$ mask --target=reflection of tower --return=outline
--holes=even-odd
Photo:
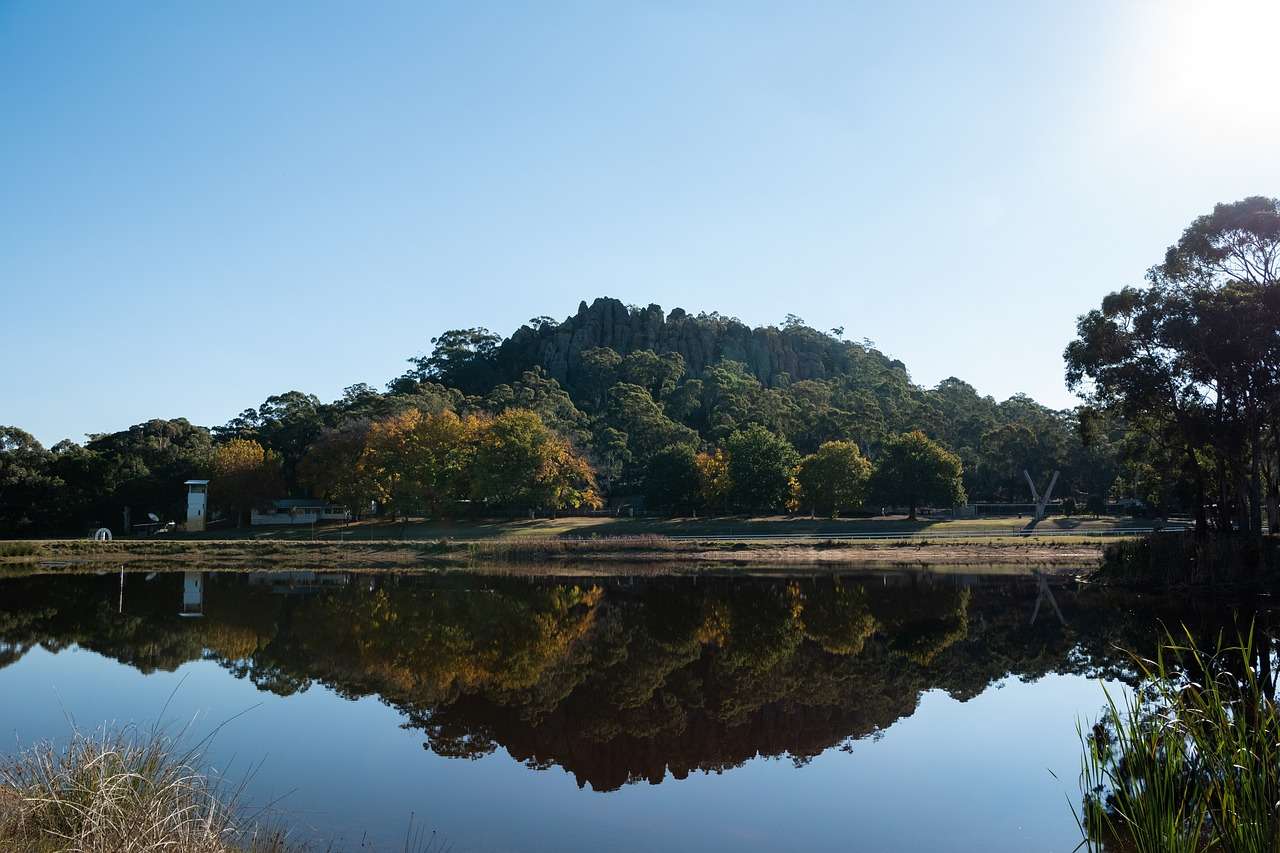
[[[204,597],[204,580],[202,572],[189,571],[184,573],[182,608],[179,615],[186,617],[203,617]]]
[[[207,503],[208,480],[187,480],[184,484],[188,486],[187,519],[185,529],[192,532],[201,532],[205,531]]]

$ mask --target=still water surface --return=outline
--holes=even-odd
[[[186,727],[190,741],[218,729],[208,756],[233,781],[246,777],[251,802],[271,807],[303,837],[338,841],[341,849],[399,850],[409,821],[432,828],[457,851],[839,850],[844,851],[1072,851],[1080,840],[1071,813],[1079,766],[1076,720],[1096,717],[1104,699],[1100,679],[1116,685],[1131,673],[1120,647],[1150,649],[1160,620],[1214,626],[1233,618],[1224,610],[1086,589],[1054,589],[1063,620],[1044,602],[1031,623],[1042,589],[1030,578],[902,574],[809,578],[541,579],[438,575],[139,573],[119,576],[37,577],[0,581],[0,733],[4,752],[108,721]]]

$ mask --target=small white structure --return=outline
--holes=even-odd
[[[328,503],[321,499],[305,498],[293,498],[272,501],[272,510],[263,513],[255,509],[251,511],[250,523],[255,526],[272,525],[307,525],[322,521],[345,521],[350,519],[351,515],[347,508]]]
[[[209,480],[192,479],[184,482],[188,486],[187,519],[185,529],[190,532],[203,532],[206,526],[207,506],[207,496]]]
[[[203,617],[204,603],[204,582],[203,573],[190,571],[184,573],[184,579],[182,608],[178,615],[185,617]]]

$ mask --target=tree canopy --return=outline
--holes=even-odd
[[[816,452],[802,459],[795,475],[800,490],[799,499],[801,508],[808,507],[814,512],[834,517],[843,511],[860,509],[867,497],[872,464],[862,455],[856,443],[845,441],[830,441],[822,444]]]
[[[746,511],[760,511],[777,510],[786,506],[792,490],[792,476],[799,460],[795,451],[787,440],[757,423],[730,435],[726,443],[729,458],[728,467],[731,500],[737,508]]]
[[[1145,441],[1122,443],[1127,468],[1166,485],[1156,491],[1165,502],[1191,506],[1200,532],[1207,530],[1211,505],[1216,526],[1261,534],[1264,502],[1272,525],[1280,524],[1277,508],[1277,437],[1274,426],[1280,416],[1280,266],[1280,200],[1253,196],[1231,204],[1218,204],[1211,213],[1196,219],[1166,253],[1164,262],[1149,269],[1145,286],[1128,286],[1106,296],[1099,307],[1078,318],[1077,336],[1065,350],[1068,386],[1087,396],[1096,410],[1124,423]]]
[[[962,464],[958,456],[950,452],[918,430],[890,437],[885,443],[875,473],[874,492],[889,504],[908,507],[910,518],[915,519],[917,508],[928,503],[949,508],[966,500],[962,478]]]

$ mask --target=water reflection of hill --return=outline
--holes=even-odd
[[[501,748],[532,767],[560,766],[599,791],[629,783],[734,767],[757,755],[786,756],[797,762],[874,733],[913,713],[922,690],[938,688],[963,701],[1008,675],[1029,680],[1054,671],[1123,677],[1129,669],[1117,647],[1150,648],[1158,620],[1185,621],[1209,633],[1230,617],[1222,608],[1170,605],[1104,591],[1060,590],[1056,594],[1067,625],[1046,611],[1030,624],[1038,589],[1028,582],[913,575],[808,579],[667,578],[569,583],[507,578],[344,575],[205,575],[201,618],[186,618],[182,574],[128,575],[120,613],[118,577],[33,577],[0,582],[0,667],[12,663],[37,644],[56,651],[74,643],[148,672],[207,657],[266,691],[287,695],[319,682],[350,698],[375,694],[402,711],[436,753],[470,759]]]

